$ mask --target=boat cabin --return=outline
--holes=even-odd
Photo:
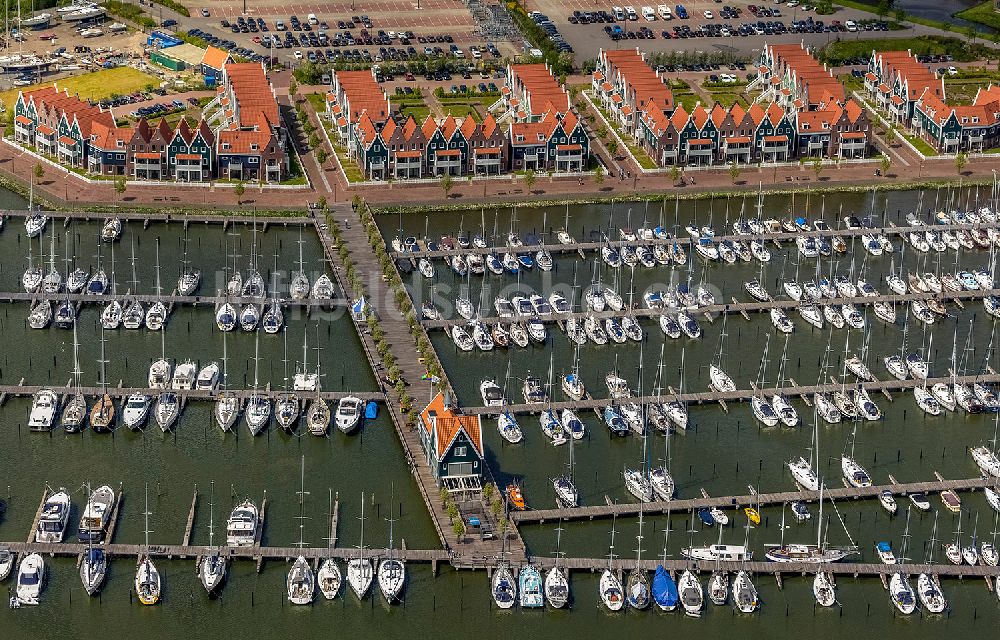
[[[444,392],[439,392],[419,415],[418,428],[427,461],[434,473],[438,484],[453,493],[470,493],[480,491],[482,486],[483,452],[481,421],[479,417],[461,414]]]

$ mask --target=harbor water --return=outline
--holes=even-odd
[[[85,596],[72,558],[46,558],[47,580],[39,607],[0,608],[0,627],[8,638],[89,638],[137,631],[154,640],[198,636],[230,637],[250,627],[256,637],[402,637],[417,628],[449,638],[473,634],[489,637],[596,638],[612,633],[658,634],[743,632],[784,636],[805,633],[822,640],[862,634],[894,639],[937,632],[986,633],[1000,621],[1000,605],[981,579],[943,580],[951,610],[944,616],[898,616],[878,579],[838,577],[838,608],[816,609],[809,577],[786,576],[781,589],[770,576],[755,577],[762,609],[750,617],[710,604],[700,620],[649,611],[610,614],[599,604],[596,573],[576,572],[571,575],[572,605],[569,611],[498,611],[490,598],[486,573],[410,564],[403,605],[388,607],[375,589],[364,602],[344,588],[337,600],[293,608],[285,597],[286,562],[267,560],[258,574],[252,561],[233,561],[220,597],[209,600],[195,575],[194,559],[157,559],[165,590],[158,607],[140,607],[133,592],[134,560],[114,558],[100,597]],[[264,545],[325,547],[328,543],[330,502],[339,498],[338,547],[359,545],[364,501],[364,545],[385,547],[392,516],[394,543],[412,549],[438,548],[438,541],[385,410],[353,435],[288,435],[275,426],[253,439],[241,418],[235,433],[223,434],[212,420],[210,403],[189,401],[172,433],[162,434],[154,422],[140,433],[120,428],[113,434],[31,433],[26,426],[30,399],[10,397],[0,409],[0,494],[7,506],[0,519],[0,541],[25,541],[44,488],[65,487],[73,496],[69,542],[85,502],[86,485],[108,484],[125,492],[115,542],[143,543],[147,489],[150,544],[180,544],[195,486],[199,496],[191,543],[208,544],[211,523],[218,544],[231,506],[246,498],[267,502]],[[350,319],[341,313],[286,311],[287,329],[277,335],[220,332],[215,328],[212,305],[176,306],[162,335],[149,330],[103,332],[108,386],[144,384],[149,364],[163,353],[176,361],[227,361],[227,378],[232,388],[252,388],[256,363],[258,386],[280,390],[302,359],[304,338],[309,369],[320,361],[324,390],[377,391]],[[581,347],[578,367],[595,397],[605,397],[603,375],[615,368],[634,387],[705,391],[725,326],[721,363],[742,390],[759,379],[774,387],[784,352],[784,377],[806,385],[841,374],[844,350],[859,354],[866,342],[860,330],[812,330],[793,312],[796,330],[786,344],[765,316],[702,319],[702,340],[666,340],[654,320],[643,321],[643,343]],[[877,562],[872,545],[885,539],[901,552],[908,503],[900,497],[900,513],[891,519],[874,501],[839,501],[800,525],[780,506],[762,508],[762,524],[745,532],[743,516],[732,513],[729,528],[705,528],[687,513],[644,516],[640,541],[638,518],[563,523],[558,549],[571,556],[606,557],[614,526],[614,565],[626,568],[641,544],[642,558],[678,557],[682,546],[748,541],[758,558],[768,543],[817,541],[817,522],[832,545],[857,544],[856,561]],[[760,428],[745,403],[691,408],[691,428],[670,436],[652,435],[645,442],[646,460],[669,463],[681,497],[793,489],[785,460],[811,454],[813,417],[803,402],[794,400],[805,424],[797,428]],[[270,286],[276,252],[279,284],[299,261],[298,227],[258,229],[255,253],[252,225],[149,225],[131,224],[113,250],[118,292],[155,293],[158,237],[161,287],[168,294],[185,257],[205,274],[200,295],[214,295],[234,261],[245,273],[252,253]],[[559,256],[551,274],[457,278],[439,261],[433,296],[452,301],[466,288],[491,316],[493,295],[565,287],[579,305],[580,291],[596,278],[637,301],[651,285],[708,282],[720,300],[747,299],[742,282],[757,277],[775,294],[781,277],[812,278],[816,267],[784,247],[762,271],[758,263],[644,269],[611,271],[574,255]],[[965,449],[994,438],[994,415],[924,417],[909,393],[895,392],[892,401],[874,395],[884,419],[858,425],[853,454],[879,482],[969,477],[979,473]],[[547,380],[551,364],[556,400],[559,378],[573,367],[574,351],[561,331],[550,326],[547,343],[522,350],[461,354],[439,329],[430,333],[462,405],[479,406],[479,380],[493,375],[517,402],[527,372]],[[0,304],[0,384],[67,384],[73,369],[73,331],[27,329],[27,303]],[[755,215],[756,198],[657,204],[631,203],[570,207],[568,229],[581,240],[601,228],[714,224],[720,230],[741,215]],[[564,470],[570,447],[545,444],[535,415],[520,418],[526,440],[514,446],[500,440],[494,419],[484,419],[485,455],[501,482],[518,481],[531,507],[554,507],[548,478]],[[986,194],[940,191],[765,199],[762,217],[823,216],[832,224],[852,212],[902,225],[907,212],[943,207],[949,197],[971,207]],[[933,375],[947,375],[955,341],[959,365],[973,373],[990,364],[1000,370],[995,353],[986,359],[994,325],[978,300],[928,328],[909,319],[905,349],[927,355]],[[590,411],[581,413],[588,435],[574,444],[575,477],[585,505],[633,501],[621,485],[622,466],[641,467],[644,441],[635,435],[615,439]],[[563,208],[511,210],[379,217],[384,234],[437,238],[463,231],[552,235],[567,219]],[[981,493],[962,494],[963,513],[952,516],[934,495],[938,544],[929,545],[935,514],[912,512],[906,556],[914,561],[943,560],[940,542],[953,540],[960,520],[963,542],[992,539],[996,516]],[[888,269],[955,270],[954,255],[894,254],[872,259],[857,245],[820,267],[821,273],[862,274],[882,292]],[[88,269],[97,264],[99,222],[50,223],[43,238],[33,243],[32,261],[50,253],[49,231],[55,229],[57,267],[65,274],[66,251]],[[29,248],[20,220],[8,220],[0,235],[0,291],[18,291]],[[81,383],[98,385],[101,345],[99,307],[84,307],[78,326]],[[840,484],[839,456],[850,446],[853,424],[819,425],[818,469],[830,484]],[[868,313],[868,364],[876,376],[888,378],[880,358],[901,351],[904,311],[892,327]],[[520,527],[530,554],[549,555],[557,551],[557,522]],[[313,277],[326,270],[314,231],[302,232],[304,269]],[[957,269],[987,267],[988,252],[962,251]],[[418,275],[406,277],[417,303],[432,291]],[[100,262],[110,274],[109,245],[102,245]],[[410,392],[421,402],[428,392],[416,381]]]

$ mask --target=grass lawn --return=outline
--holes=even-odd
[[[470,113],[477,113],[485,114],[488,109],[498,99],[494,96],[465,96],[459,95],[447,94],[444,96],[436,98],[445,112],[457,117],[464,116]]]
[[[860,58],[865,59],[869,58],[873,49],[879,51],[910,50],[914,55],[929,54],[948,54],[953,56],[956,61],[963,62],[996,57],[997,51],[990,47],[955,37],[933,36],[922,36],[910,38],[885,38],[841,40],[832,42],[821,49],[819,55],[820,61],[839,64],[846,59]]]
[[[1000,31],[1000,13],[994,10],[994,4],[993,0],[986,1],[964,10],[955,13],[954,16],[961,19],[985,25],[994,29]]]
[[[723,92],[717,93],[712,92],[711,95],[713,101],[717,102],[724,107],[728,108],[737,103],[738,103],[745,108],[749,106],[748,101],[741,95],[734,93],[727,93]]]
[[[681,105],[689,114],[696,108],[697,104],[700,100],[700,97],[693,93],[682,92],[673,94],[675,105]]]
[[[79,94],[82,99],[100,100],[115,95],[123,95],[142,90],[150,86],[156,87],[160,82],[158,78],[126,66],[104,69],[56,81],[60,89],[68,89],[71,94]],[[28,87],[13,89],[0,93],[0,100],[6,108],[12,108],[16,102],[19,91],[36,89],[51,86],[51,81]]]
[[[335,148],[338,161],[343,169],[348,181],[351,182],[363,182],[365,178],[361,170],[355,162],[349,158],[346,150],[339,148]]]
[[[422,124],[426,119],[430,112],[429,108],[422,98],[418,97],[393,97],[393,106],[404,116],[408,116],[412,115],[418,125]]]
[[[317,93],[312,93],[305,96],[313,108],[317,115],[325,113],[326,109],[325,94]]]
[[[946,95],[950,104],[968,105],[972,103],[979,88],[986,85],[978,82],[950,82],[946,79],[945,83],[946,91]]]
[[[656,163],[648,155],[644,149],[634,143],[630,136],[620,130],[618,126],[612,121],[609,114],[602,108],[595,103],[607,125],[612,129],[625,144],[631,154],[642,168],[647,169],[653,169],[657,168]],[[609,136],[610,141],[616,141],[615,138]]]
[[[844,85],[848,95],[854,91],[861,91],[864,86],[864,82],[862,78],[859,78],[851,74],[842,74],[838,76],[838,80]]]
[[[925,156],[934,156],[939,155],[938,153],[930,144],[920,137],[915,135],[903,134],[906,140],[913,144],[919,152]]]

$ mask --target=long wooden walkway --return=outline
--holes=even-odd
[[[543,523],[547,521],[590,519],[618,516],[637,516],[640,512],[645,514],[674,513],[683,513],[703,508],[738,509],[749,506],[784,504],[793,501],[813,502],[820,499],[820,491],[799,490],[794,491],[685,499],[639,503],[618,503],[609,505],[583,506],[572,508],[517,511],[511,513],[511,517],[518,523]],[[887,490],[898,496],[916,493],[934,494],[946,490],[971,490],[995,485],[996,480],[981,477],[880,485],[862,488],[844,487],[824,488],[823,499],[859,499],[876,497],[883,491]]]
[[[608,246],[618,248],[626,245],[651,247],[656,245],[689,247],[694,241],[686,235],[673,238],[660,238],[638,239],[634,241],[615,240],[591,242],[547,243],[517,247],[497,246],[479,247],[427,250],[425,240],[418,240],[417,248],[412,251],[389,251],[394,258],[445,258],[455,255],[502,253],[509,251],[516,253],[538,251],[544,249],[552,253],[576,253],[600,250]],[[983,222],[974,224],[931,224],[919,226],[892,226],[870,229],[833,229],[821,231],[771,232],[750,235],[716,234],[712,240],[717,243],[726,240],[738,240],[745,243],[755,239],[773,243],[790,242],[800,237],[827,238],[838,237],[851,238],[868,234],[894,236],[901,236],[913,232],[936,231],[953,231],[979,229],[987,230],[1000,228],[1000,222],[994,223]]]
[[[120,211],[110,210],[104,213],[92,211],[43,211],[50,221],[59,220],[65,223],[74,220],[102,222],[110,218],[117,218],[124,222],[137,221],[146,224],[150,222],[162,222],[222,224],[227,225],[231,223],[250,224],[255,222],[262,225],[308,225],[312,223],[310,218],[303,216],[272,216],[217,214],[195,212],[177,213],[167,213]],[[0,214],[13,218],[24,218],[34,212],[23,210],[3,210]]]
[[[582,320],[590,316],[600,319],[615,317],[633,316],[639,318],[656,318],[665,314],[675,314],[683,310],[695,316],[727,314],[745,314],[769,311],[774,308],[792,310],[810,304],[789,299],[774,299],[768,302],[754,301],[725,303],[710,305],[685,307],[681,309],[672,309],[626,308],[621,311],[606,310],[599,312],[576,312],[560,314],[555,313],[545,316],[536,316],[544,323],[564,322],[572,318]],[[909,293],[905,295],[889,294],[870,296],[824,298],[814,304],[818,306],[851,304],[858,305],[866,305],[882,302],[900,306],[915,300],[927,300],[934,299],[944,302],[955,302],[959,304],[964,301],[979,300],[987,297],[1000,295],[1000,288],[984,290],[932,293]],[[422,320],[422,324],[429,329],[446,329],[453,326],[469,324],[469,320],[462,318],[436,320]],[[486,325],[527,321],[528,318],[500,318],[493,315],[479,319]],[[795,323],[795,316],[788,317]]]
[[[217,306],[228,302],[237,306],[248,304],[268,306],[276,301],[282,307],[324,308],[347,307],[347,302],[342,299],[308,299],[298,300],[290,298],[227,296],[218,295],[212,296],[193,296],[145,294],[130,294],[113,296],[63,292],[55,294],[16,292],[0,292],[0,302],[29,302],[33,304],[46,299],[56,302],[67,301],[80,304],[100,304],[107,303],[114,299],[131,301],[133,300],[148,304],[160,301],[169,306],[180,305],[208,305]]]
[[[79,392],[86,396],[95,397],[106,393],[113,398],[124,399],[135,393],[155,397],[166,391],[176,394],[182,401],[195,400],[214,401],[223,390],[217,389],[212,391],[202,390],[164,390],[145,387],[108,387],[104,390],[100,387],[59,387],[39,385],[0,385],[0,395],[29,397],[43,389],[50,389],[59,394],[69,394]],[[330,401],[336,401],[348,396],[355,396],[364,401],[384,401],[384,396],[381,392],[313,391],[300,391],[295,393],[302,400],[314,398],[318,396]],[[224,392],[245,401],[255,395],[274,400],[287,391],[279,389],[262,388],[256,391],[249,389],[229,389]]]
[[[797,396],[810,396],[820,393],[831,393],[845,388],[854,389],[863,388],[869,391],[882,392],[908,390],[918,386],[924,386],[925,381],[914,379],[900,380],[892,378],[866,382],[830,383],[826,384],[780,387],[780,392],[790,398]],[[690,404],[698,404],[733,401],[748,401],[755,395],[762,393],[773,394],[776,390],[769,387],[762,391],[751,389],[739,389],[729,392],[709,391],[639,396],[630,398],[629,401],[642,404],[675,400]],[[503,410],[517,414],[528,413],[539,413],[544,409],[600,409],[610,404],[619,402],[606,398],[591,398],[578,401],[569,401],[529,404],[509,404],[502,407],[473,407],[463,408],[464,413],[476,415],[494,415]],[[1000,374],[982,374],[977,376],[929,377],[926,381],[928,387],[940,382],[948,384],[955,382],[970,384],[978,382],[989,383],[1000,382]],[[593,381],[589,384],[597,384]]]

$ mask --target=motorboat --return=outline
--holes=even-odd
[[[201,368],[197,376],[195,384],[195,388],[200,391],[214,391],[218,385],[220,378],[220,368],[217,362],[214,361]]]
[[[912,504],[920,511],[930,511],[931,507],[930,503],[925,494],[921,492],[908,493],[908,497]]]
[[[170,361],[164,358],[159,358],[150,365],[147,380],[149,389],[166,389],[171,378],[172,368]]]
[[[254,392],[248,400],[245,411],[245,421],[251,436],[257,436],[266,428],[271,416],[271,404],[269,398]]]
[[[961,509],[961,501],[958,495],[954,490],[946,489],[939,494],[944,507],[953,513],[960,513]]]
[[[174,390],[185,391],[194,389],[197,373],[197,366],[192,360],[188,360],[176,366],[171,381],[171,388]]]
[[[893,604],[899,612],[905,615],[911,615],[916,607],[913,590],[906,577],[903,573],[896,572],[891,576],[889,583],[889,590]]]
[[[624,605],[624,595],[621,583],[616,574],[610,568],[603,570],[599,583],[599,590],[601,599],[606,608],[611,611],[620,611]]]
[[[33,396],[32,405],[30,410],[28,424],[30,429],[35,430],[48,430],[52,428],[59,408],[59,398],[52,389],[44,388],[36,392]]]
[[[34,539],[38,543],[57,543],[62,542],[66,531],[71,509],[71,499],[65,489],[61,488],[47,497],[43,503],[37,522]]]
[[[319,589],[326,600],[334,600],[339,593],[343,579],[341,571],[337,561],[332,558],[326,558],[323,561],[317,573],[317,581]]]
[[[563,295],[558,292],[553,292],[549,297],[548,301],[550,309],[553,310],[558,314],[564,314],[571,313],[573,309],[572,306]],[[538,312],[538,307],[536,307],[536,312]],[[540,311],[538,315],[542,315]]]
[[[259,513],[255,504],[249,500],[245,500],[233,509],[227,523],[227,545],[233,547],[253,546],[256,542],[257,531],[259,524]]]
[[[311,567],[307,559],[300,555],[295,561],[287,576],[286,583],[287,597],[292,604],[299,605],[304,605],[311,604],[314,596],[315,586],[314,575]]]
[[[338,428],[343,433],[348,434],[354,431],[360,424],[363,414],[362,410],[363,406],[363,401],[359,398],[355,396],[347,396],[339,400],[335,415],[335,421]]]
[[[880,560],[884,564],[891,565],[897,563],[897,559],[891,548],[891,544],[886,541],[880,541],[875,544],[875,551]]]
[[[819,491],[819,480],[809,461],[802,457],[797,458],[799,459],[788,462],[787,465],[796,483],[806,490],[815,491]]]
[[[491,591],[494,601],[498,608],[503,609],[509,609],[513,607],[517,598],[517,585],[513,575],[509,567],[506,563],[501,563],[495,568],[491,582]]]
[[[983,474],[989,476],[1000,477],[1000,457],[985,445],[981,445],[969,449],[973,459]]]
[[[142,428],[146,421],[148,414],[151,401],[150,397],[141,393],[134,393],[128,396],[122,411],[122,416],[125,426],[130,429],[137,430]]]
[[[523,608],[538,608],[544,606],[544,593],[542,580],[539,570],[533,564],[528,564],[522,568],[518,576],[519,586],[519,594],[520,606]]]
[[[102,547],[88,547],[86,551],[83,553],[79,568],[81,581],[88,596],[92,596],[99,591],[106,577],[108,564],[107,557]]]
[[[149,606],[156,604],[159,600],[161,592],[161,579],[158,570],[149,555],[140,555],[137,565],[134,585],[136,593],[140,603],[144,605]]]
[[[44,586],[45,572],[44,560],[40,554],[32,553],[25,556],[21,561],[18,570],[16,589],[16,600],[17,604],[38,605],[41,592]]]
[[[887,489],[880,492],[878,496],[879,502],[884,509],[891,515],[895,514],[898,508],[895,498],[890,490]]]
[[[505,405],[505,398],[502,390],[493,378],[488,378],[481,381],[479,389],[484,406],[498,407]]]
[[[163,392],[158,397],[154,409],[154,416],[158,424],[163,432],[168,431],[176,420],[179,414],[180,408],[180,401],[177,395],[172,392]]]

